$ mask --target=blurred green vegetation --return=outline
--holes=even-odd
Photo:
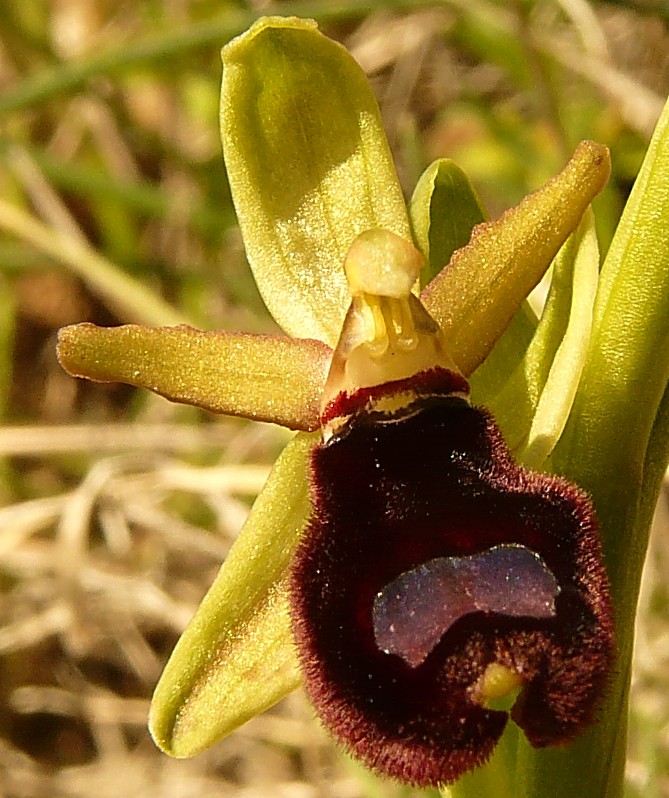
[[[77,383],[61,372],[54,356],[55,332],[63,325],[85,320],[101,324],[190,322],[201,329],[274,330],[248,272],[223,165],[218,134],[219,48],[262,13],[316,17],[328,34],[344,42],[366,70],[377,94],[406,195],[433,158],[450,156],[466,171],[493,217],[558,171],[577,142],[590,137],[611,147],[614,171],[609,187],[597,201],[598,232],[604,253],[669,88],[669,14],[665,0],[444,0],[243,2],[227,0],[4,0],[0,5],[0,413],[0,489],[5,507],[0,510],[0,705],[0,794],[21,796],[110,794],[125,773],[124,789],[132,795],[214,795],[222,791],[269,794],[279,781],[286,795],[409,795],[380,787],[341,762],[310,724],[309,711],[297,698],[199,764],[170,762],[153,750],[142,723],[146,699],[176,635],[208,584],[256,484],[253,480],[222,508],[215,498],[221,468],[270,462],[286,437],[272,429],[215,419],[125,387]],[[658,526],[643,594],[631,734],[629,796],[669,797],[668,525]],[[185,474],[204,465],[214,489],[195,498]],[[127,606],[103,609],[106,591],[128,591]],[[152,589],[167,602],[159,614],[145,608]],[[140,501],[160,489],[150,520]],[[176,452],[180,477],[164,476]],[[170,793],[170,782],[189,777],[188,786]]]

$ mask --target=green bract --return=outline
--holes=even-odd
[[[465,176],[450,162],[439,161],[426,171],[410,204],[411,228],[429,266],[423,302],[442,327],[452,358],[471,379],[475,401],[491,405],[519,458],[571,478],[591,493],[602,525],[606,558],[616,604],[619,656],[615,679],[598,723],[573,744],[561,750],[534,750],[511,728],[489,764],[450,789],[457,796],[489,794],[530,798],[560,794],[609,798],[621,795],[625,747],[625,711],[636,601],[651,515],[666,464],[669,433],[669,239],[664,228],[669,215],[669,109],[663,116],[597,284],[599,261],[590,202],[608,180],[609,164],[607,148],[585,141],[560,175],[495,221],[482,224],[481,208]],[[331,354],[349,301],[342,266],[348,248],[360,232],[381,226],[409,239],[410,224],[374,99],[362,72],[345,50],[319,33],[313,21],[266,17],[224,49],[221,128],[226,166],[249,260],[268,309],[292,339],[173,328],[122,327],[108,330],[82,324],[62,331],[59,352],[63,366],[76,376],[141,385],[175,400],[306,430],[318,427],[318,406]],[[309,512],[307,466],[315,436],[301,431],[282,454],[214,585],[178,645],[154,694],[150,727],[159,746],[176,757],[194,754],[281,698],[300,683],[286,611],[284,574]],[[523,301],[555,259],[548,301],[539,322]]]

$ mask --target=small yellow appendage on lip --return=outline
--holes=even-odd
[[[515,670],[494,661],[488,665],[473,690],[473,697],[476,702],[491,709],[508,710],[512,706],[523,683],[521,676]]]

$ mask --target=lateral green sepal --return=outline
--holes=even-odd
[[[308,458],[318,436],[314,434],[299,433],[288,445],[278,460],[243,529],[228,555],[215,581],[174,650],[154,693],[150,713],[150,730],[160,749],[176,757],[186,757],[198,753],[272,705],[298,686],[300,678],[291,636],[285,581],[288,564],[309,513],[308,489],[306,479]]]

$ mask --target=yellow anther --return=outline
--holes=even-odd
[[[411,351],[416,348],[418,341],[418,334],[415,325],[414,319],[408,299],[404,300],[389,299],[389,302],[392,321],[398,348],[404,351]]]
[[[360,316],[364,332],[364,343],[371,357],[378,358],[396,351],[409,352],[416,348],[419,339],[412,312],[409,298],[397,298],[365,294],[354,296],[354,307]]]
[[[388,350],[389,342],[389,336],[381,298],[374,295],[362,295],[354,299],[355,304],[362,316],[367,333],[365,342],[372,357],[380,357]]]

